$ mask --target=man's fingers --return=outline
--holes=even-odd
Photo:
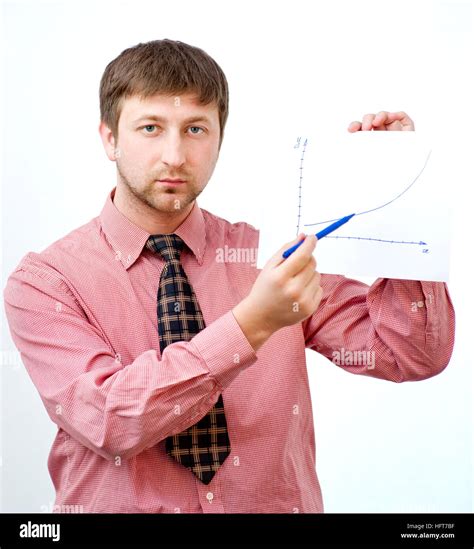
[[[411,131],[415,129],[413,120],[403,111],[392,112],[384,111],[380,111],[376,114],[370,113],[363,115],[362,123],[357,121],[352,122],[348,127],[348,131],[352,133],[362,130],[363,131],[368,131],[372,130],[379,131],[396,130]]]
[[[320,301],[322,298],[323,291],[323,287],[319,285],[316,290],[313,296],[314,303],[315,302]],[[319,306],[319,303],[318,304]]]
[[[372,123],[375,117],[375,114],[367,114],[363,116],[362,125],[362,131],[370,131],[372,128]]]
[[[315,269],[315,261],[313,255],[310,260],[307,264],[300,272],[295,275],[299,280],[298,281],[302,287],[308,286],[311,282],[315,276],[315,274],[317,278],[319,275]]]
[[[286,259],[282,257],[283,252],[290,248],[301,240],[305,239],[305,233],[300,233],[297,238],[291,241],[286,243],[268,260],[267,264],[270,268],[274,268],[284,261],[286,261]]]
[[[388,112],[386,111],[379,111],[375,116],[372,122],[373,126],[379,126],[385,124],[386,121],[388,117]]]
[[[307,235],[303,243],[287,258],[276,267],[281,270],[282,277],[288,278],[293,276],[300,272],[307,264],[315,248],[317,240],[315,235]]]
[[[388,118],[390,122],[397,120],[401,121],[401,122],[405,121],[406,124],[409,120],[411,120],[405,112],[401,111],[396,111],[398,112],[392,112],[388,113]]]
[[[414,130],[414,123],[412,119],[403,111],[394,112],[388,113],[388,122],[392,122],[399,121],[401,124],[403,130]]]
[[[322,289],[319,283],[319,279],[315,276],[306,287],[305,287],[301,296],[301,302],[305,303],[311,301],[314,305],[317,299],[322,291]]]
[[[387,111],[380,111],[375,117],[372,123],[374,131],[385,131],[387,130],[386,123],[388,119],[388,115]]]
[[[348,128],[347,128],[349,132],[353,133],[354,132],[360,131],[362,125],[361,122],[357,121],[354,121],[349,124]]]
[[[387,125],[387,130],[392,131],[402,131],[404,128],[401,122],[397,120],[394,121]]]

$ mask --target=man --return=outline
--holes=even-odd
[[[248,263],[226,263],[217,259],[219,250],[257,248],[259,232],[244,222],[232,224],[200,208],[196,200],[215,170],[228,112],[228,89],[223,71],[204,51],[180,42],[159,40],[128,48],[105,68],[100,87],[101,122],[99,128],[106,154],[117,165],[117,185],[108,195],[101,214],[39,253],[28,253],[9,278],[3,295],[12,337],[49,414],[59,428],[48,461],[58,507],[76,505],[86,512],[167,513],[275,513],[324,512],[323,501],[317,474],[312,410],[305,360],[305,346],[331,358],[338,352],[351,353],[353,360],[339,364],[348,372],[399,382],[425,379],[440,373],[449,362],[454,342],[454,312],[445,283],[379,279],[371,286],[344,277],[317,273],[314,255],[316,240],[312,235],[285,261],[281,252],[298,240],[285,243],[260,271]],[[413,130],[413,121],[404,113],[379,112],[351,124],[348,131]]]

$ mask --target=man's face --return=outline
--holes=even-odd
[[[118,138],[115,144],[115,159],[120,180],[138,200],[162,213],[182,213],[204,189],[212,174],[218,157],[220,132],[218,112],[215,102],[205,106],[199,104],[194,94],[187,93],[179,96],[168,96],[159,94],[141,101],[137,95],[124,100],[118,128]],[[167,183],[166,179],[182,179],[184,183]]]

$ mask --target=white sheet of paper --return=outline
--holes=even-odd
[[[440,149],[413,131],[372,131],[314,137],[303,135],[271,145],[278,163],[278,180],[269,188],[261,188],[261,200],[266,201],[260,233],[257,268],[262,268],[266,262],[284,243],[296,238],[298,232],[316,233],[336,220],[353,213],[357,214],[350,221],[319,241],[314,254],[318,263],[317,270],[322,273],[343,274],[350,277],[365,276],[419,280],[448,281],[450,208],[446,182],[446,167],[443,163]]]

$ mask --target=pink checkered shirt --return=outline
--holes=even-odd
[[[454,311],[445,283],[378,279],[372,286],[338,275],[321,275],[324,297],[317,311],[302,323],[279,330],[255,353],[230,310],[248,294],[258,273],[248,251],[258,247],[258,230],[243,222],[233,224],[200,208],[197,204],[175,232],[186,242],[181,261],[197,296],[207,327],[188,342],[171,343],[160,356],[156,309],[157,291],[164,260],[144,247],[149,235],[119,212],[113,202],[115,187],[108,195],[101,214],[38,253],[27,253],[8,279],[3,295],[12,338],[50,417],[58,428],[48,459],[48,467],[56,492],[55,509],[72,506],[85,512],[112,513],[316,513],[324,512],[322,494],[316,471],[316,452],[312,410],[305,356],[305,346],[320,353],[348,372],[398,382],[422,380],[439,374],[449,362],[454,342]],[[213,405],[222,391],[232,451],[208,486],[165,453],[165,438],[196,423]],[[374,365],[362,359],[373,352]]]

